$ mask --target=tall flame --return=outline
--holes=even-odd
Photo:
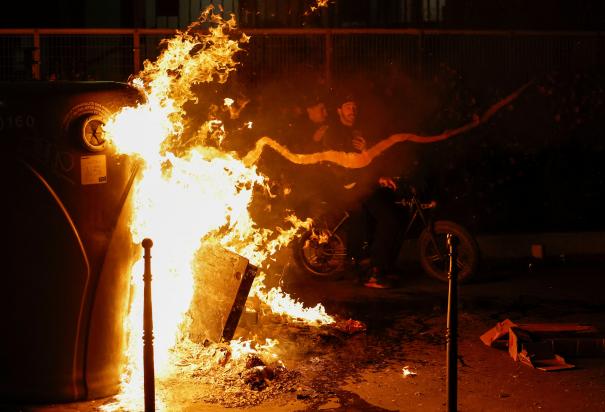
[[[189,102],[198,102],[192,86],[202,83],[225,82],[237,65],[234,56],[248,39],[245,35],[236,33],[235,19],[224,21],[208,7],[197,22],[164,43],[165,49],[155,62],[145,62],[144,69],[131,83],[140,90],[146,99],[135,107],[126,107],[109,119],[105,128],[117,152],[138,158],[141,164],[137,181],[133,190],[132,241],[139,244],[144,236],[153,238],[153,281],[155,366],[157,378],[168,377],[173,371],[175,344],[186,336],[184,319],[194,291],[192,261],[203,240],[218,242],[226,248],[247,258],[252,264],[263,267],[263,263],[310,223],[291,216],[284,222],[288,228],[259,229],[248,212],[255,186],[264,186],[266,178],[252,165],[247,165],[234,154],[220,150],[220,140],[207,145],[186,135],[187,114],[183,107]],[[142,284],[143,261],[140,257],[132,266],[133,299],[126,327],[129,332],[128,366],[120,399],[121,407],[135,403],[142,398]],[[289,299],[293,318],[301,319],[302,304],[295,302],[280,290],[267,293],[259,285],[252,290],[266,302],[279,298],[281,312],[286,313]],[[333,322],[321,306],[308,310],[320,313],[311,321],[317,324]]]

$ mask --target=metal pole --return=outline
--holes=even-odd
[[[457,310],[458,288],[457,282],[458,268],[456,263],[457,259],[457,240],[453,234],[447,234],[447,243],[449,258],[448,278],[449,282],[448,293],[447,328],[446,336],[447,346],[447,353],[446,357],[447,367],[447,411],[452,412],[457,411],[457,320],[458,314]]]
[[[324,56],[324,72],[326,84],[328,88],[332,88],[333,72],[333,36],[331,30],[329,30],[325,33]]]
[[[417,65],[416,70],[417,68],[417,74],[418,78],[422,78],[423,74],[423,70],[424,36],[424,31],[420,30],[418,34],[417,41]]]
[[[152,239],[146,238],[142,241],[142,245],[145,251],[144,258],[144,273],[143,277],[144,285],[144,326],[143,340],[144,346],[144,384],[145,412],[150,412],[155,411],[155,389],[154,366],[153,331],[152,308],[151,283],[151,270],[150,266],[151,258],[150,250],[153,245]]]
[[[40,45],[40,34],[39,30],[35,29],[33,36],[33,48],[31,57],[32,59],[32,65],[31,69],[32,73],[32,78],[35,80],[41,80],[41,72],[40,67],[41,63],[40,58],[41,60]]]
[[[133,35],[133,72],[134,74],[138,74],[140,70],[140,36],[139,31],[135,28]]]

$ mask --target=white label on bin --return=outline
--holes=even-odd
[[[93,156],[81,156],[81,181],[82,185],[107,183],[107,178],[106,155],[95,155]]]

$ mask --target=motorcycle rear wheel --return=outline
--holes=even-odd
[[[312,229],[304,233],[295,245],[295,251],[294,255],[298,264],[308,272],[318,278],[331,279],[338,277],[344,269],[346,258],[346,247],[345,240],[337,234],[332,234]]]
[[[447,234],[452,234],[458,239],[457,248],[458,256],[456,262],[458,270],[458,281],[461,283],[467,282],[475,276],[477,271],[479,260],[479,249],[476,241],[472,235],[463,227],[455,222],[442,220],[433,222],[432,235],[429,228],[424,229],[419,237],[418,242],[420,257],[420,262],[423,269],[427,274],[443,282],[448,282],[449,258],[447,244]],[[435,240],[435,245],[432,240],[433,235]]]

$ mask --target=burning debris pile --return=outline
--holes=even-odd
[[[337,321],[330,325],[311,326],[301,321],[293,321],[282,315],[275,315],[269,307],[257,298],[249,299],[246,314],[242,318],[236,332],[238,338],[228,343],[217,343],[207,340],[201,344],[186,340],[180,342],[172,349],[179,359],[174,373],[169,379],[163,380],[161,386],[167,407],[185,399],[196,402],[219,404],[224,407],[249,407],[286,394],[295,393],[298,398],[305,399],[312,390],[308,385],[307,369],[316,368],[323,355],[334,351],[353,335],[365,331],[365,324],[352,320]],[[261,338],[268,335],[274,338]],[[264,344],[255,343],[264,340]]]
[[[251,269],[246,259],[219,246],[205,245],[199,251],[198,265],[194,278],[194,294],[188,314],[191,319],[188,338],[179,341],[171,351],[177,357],[175,374],[165,382],[167,390],[180,392],[180,385],[195,387],[193,399],[229,407],[241,407],[253,405],[286,393],[297,391],[300,385],[301,374],[298,370],[286,367],[284,359],[296,360],[331,349],[349,336],[366,330],[364,323],[353,320],[338,320],[326,314],[321,304],[314,308],[306,308],[299,302],[293,300],[279,288],[271,289],[268,293],[264,291],[262,276],[256,280],[252,296],[247,299],[255,273],[256,268]],[[257,343],[264,340],[264,344]]]
[[[279,360],[258,345],[255,350],[249,342],[234,341],[230,344],[210,344],[206,346],[193,344],[179,344],[174,349],[187,354],[177,367],[176,372],[171,378],[163,382],[164,393],[170,393],[176,400],[189,399],[195,401],[218,404],[227,407],[242,407],[255,405],[284,393],[295,391],[300,374],[294,370],[290,370]],[[274,342],[269,342],[269,346]]]

